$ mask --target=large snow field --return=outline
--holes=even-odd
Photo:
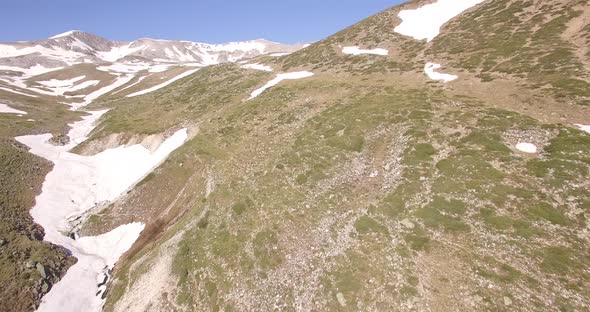
[[[77,263],[69,269],[64,278],[52,288],[42,301],[38,311],[100,311],[103,303],[100,295],[104,288],[97,286],[107,278],[109,269],[114,265],[121,255],[131,247],[145,226],[138,223],[123,225],[103,235],[92,237],[85,237],[75,240],[63,234],[71,230],[68,220],[76,219],[98,204],[113,201],[157,166],[173,151],[182,145],[187,138],[187,129],[179,130],[161,144],[153,153],[141,145],[123,146],[109,149],[92,156],[84,156],[70,153],[69,150],[85,140],[97,121],[107,110],[92,112],[81,120],[72,124],[69,133],[70,143],[64,146],[58,146],[47,143],[52,134],[33,135],[17,137],[18,141],[30,147],[30,152],[54,162],[54,166],[51,172],[46,176],[41,193],[36,199],[36,204],[31,210],[31,215],[45,230],[45,240],[65,247],[78,259]]]
[[[342,53],[352,55],[370,54],[377,55],[381,55],[385,56],[389,54],[388,50],[380,48],[370,49],[360,49],[359,47],[355,46],[350,46],[346,47],[342,47]]]
[[[425,39],[429,42],[436,37],[440,32],[440,28],[444,24],[464,11],[484,1],[485,0],[438,0],[437,2],[425,5],[419,8],[411,10],[401,10],[398,15],[402,21],[399,25],[394,28],[395,32],[421,40]]]
[[[288,80],[301,79],[313,76],[314,74],[310,72],[306,71],[299,71],[301,72],[296,72],[279,74],[273,79],[268,82],[260,88],[253,91],[248,99],[249,100],[253,99],[261,94],[266,90],[276,85],[284,80]]]
[[[433,80],[442,80],[443,82],[447,82],[452,81],[458,78],[458,76],[449,74],[441,73],[436,72],[437,69],[441,68],[441,65],[439,64],[429,62],[428,64],[427,62],[424,68],[424,71],[429,78]]]

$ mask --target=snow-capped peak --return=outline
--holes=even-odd
[[[71,30],[66,32],[58,34],[49,38],[50,39],[55,39],[72,35],[77,32],[81,32],[78,30]]]

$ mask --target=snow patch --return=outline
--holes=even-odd
[[[161,144],[156,151],[152,153],[141,145],[123,146],[106,150],[93,156],[86,156],[70,153],[69,150],[85,140],[97,121],[107,110],[91,112],[81,120],[70,125],[70,143],[64,146],[57,146],[47,143],[52,134],[33,135],[17,137],[16,140],[30,147],[30,152],[54,162],[54,166],[51,172],[46,176],[41,193],[36,199],[36,204],[31,210],[31,215],[45,230],[45,240],[66,247],[79,261],[70,268],[62,280],[53,286],[51,290],[43,299],[38,311],[100,311],[103,304],[100,294],[105,288],[97,286],[109,276],[109,271],[124,252],[128,250],[139,236],[144,227],[140,222],[123,225],[108,233],[93,237],[85,237],[75,240],[61,233],[70,231],[72,225],[67,221],[75,219],[100,203],[111,202],[122,194],[135,183],[139,181],[186,141],[187,137],[187,129],[179,130]]]
[[[112,93],[115,94],[116,94],[132,87],[142,82],[147,76],[141,76],[136,82],[132,83],[129,85],[121,89],[114,92]]]
[[[430,41],[438,35],[443,24],[444,24],[464,11],[484,1],[485,0],[438,0],[437,2],[425,5],[419,8],[411,10],[401,10],[398,15],[402,22],[393,30],[397,33],[415,38],[417,40],[425,40]]]
[[[103,60],[110,62],[115,62],[120,59],[128,55],[139,51],[145,48],[145,46],[141,45],[132,48],[133,42],[123,46],[113,47],[110,51],[104,52],[97,52],[97,56]]]
[[[37,312],[72,311],[70,312],[81,311],[97,312],[102,310],[103,302],[101,296],[106,286],[97,286],[110,276],[108,270],[112,268],[118,260],[135,242],[144,228],[144,223],[131,223],[119,227],[103,235],[91,237],[83,237],[75,241],[68,238],[76,246],[72,253],[79,261],[69,269],[63,279],[53,286],[49,293],[44,296]]]
[[[112,63],[111,65],[105,66],[100,66],[96,68],[98,70],[107,72],[128,73],[136,73],[147,69],[151,66],[150,65],[146,63],[128,63],[130,64],[122,63]]]
[[[163,64],[159,64],[157,65],[153,65],[149,67],[148,72],[153,73],[158,73],[163,72],[169,69],[170,67],[170,65]]]
[[[385,56],[388,55],[389,51],[385,49],[379,48],[369,50],[367,49],[361,49],[356,46],[350,46],[342,48],[342,53],[352,55],[370,54],[377,55],[381,55]]]
[[[15,57],[37,53],[50,59],[66,62],[70,65],[74,64],[76,60],[85,56],[84,54],[77,52],[57,47],[48,48],[40,45],[26,47],[19,49],[9,45],[4,44],[0,44],[0,58]]]
[[[24,115],[28,113],[20,110],[14,109],[10,107],[6,104],[0,103],[0,113],[20,114]]]
[[[7,91],[5,92],[10,92],[12,93],[26,96],[31,97],[37,98],[38,97],[37,95],[33,95],[17,91],[9,88],[1,87],[0,86],[0,90]]]
[[[525,153],[530,153],[532,154],[537,153],[537,148],[534,144],[530,143],[521,142],[516,145],[516,148],[520,151],[524,152]]]
[[[111,85],[102,88],[91,93],[84,97],[84,103],[74,103],[70,104],[74,110],[79,108],[79,107],[87,105],[99,97],[128,83],[135,76],[131,75],[126,75],[118,77]]]
[[[443,82],[447,82],[452,81],[458,78],[458,76],[449,74],[441,73],[434,71],[442,67],[441,66],[440,64],[432,63],[428,63],[427,62],[424,68],[424,71],[429,78],[433,80],[442,80]]]
[[[36,65],[29,68],[23,68],[19,67],[11,66],[0,65],[0,70],[16,71],[21,72],[22,72],[24,76],[30,77],[43,74],[45,73],[63,69],[63,67],[51,68],[47,68],[39,64]]]
[[[71,79],[65,80],[52,79],[48,81],[39,81],[37,82],[41,84],[51,88],[68,87],[72,86],[74,84],[79,81],[84,79],[86,76],[84,75],[82,76],[76,77]]]
[[[299,71],[301,72],[296,72],[279,74],[273,79],[260,88],[253,91],[248,99],[249,100],[253,99],[261,94],[266,90],[276,85],[284,80],[289,80],[300,79],[310,77],[314,75],[312,72],[304,71]]]
[[[590,125],[587,125],[577,124],[575,125],[581,129],[581,130],[586,132],[589,133],[590,133]]]
[[[285,56],[290,54],[292,53],[286,52],[279,52],[277,53],[272,53],[268,55],[275,57]]]
[[[272,67],[266,65],[255,63],[253,64],[249,64],[241,65],[241,68],[259,70],[263,71],[272,72],[273,71]]]
[[[27,88],[39,93],[51,95],[60,96],[67,92],[72,92],[84,89],[97,84],[101,82],[97,80],[91,80],[83,82],[77,85],[74,84],[81,80],[85,79],[86,75],[66,80],[62,80],[52,79],[48,81],[36,81],[40,84],[51,89],[51,91],[47,91],[34,88]]]
[[[49,38],[50,39],[55,39],[57,38],[69,36],[73,34],[79,30],[71,30],[60,34],[58,34]]]
[[[194,73],[199,69],[192,69],[194,70],[189,70],[167,81],[163,83],[147,89],[130,94],[125,97],[132,97],[152,92],[162,88],[176,81],[193,74]]]

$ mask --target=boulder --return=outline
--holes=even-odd
[[[47,277],[47,271],[45,267],[41,263],[37,263],[36,266],[37,271],[38,271],[43,279],[46,279]]]

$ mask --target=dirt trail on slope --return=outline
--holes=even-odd
[[[155,311],[162,311],[171,310],[171,308],[162,295],[167,291],[175,288],[175,280],[171,269],[173,260],[178,250],[178,243],[181,239],[184,232],[179,232],[160,247],[157,256],[155,256],[156,261],[149,267],[146,273],[141,275],[125,293],[125,294],[115,306],[114,311],[127,311],[132,312]],[[150,259],[149,255],[146,255],[133,266],[142,264]]]

